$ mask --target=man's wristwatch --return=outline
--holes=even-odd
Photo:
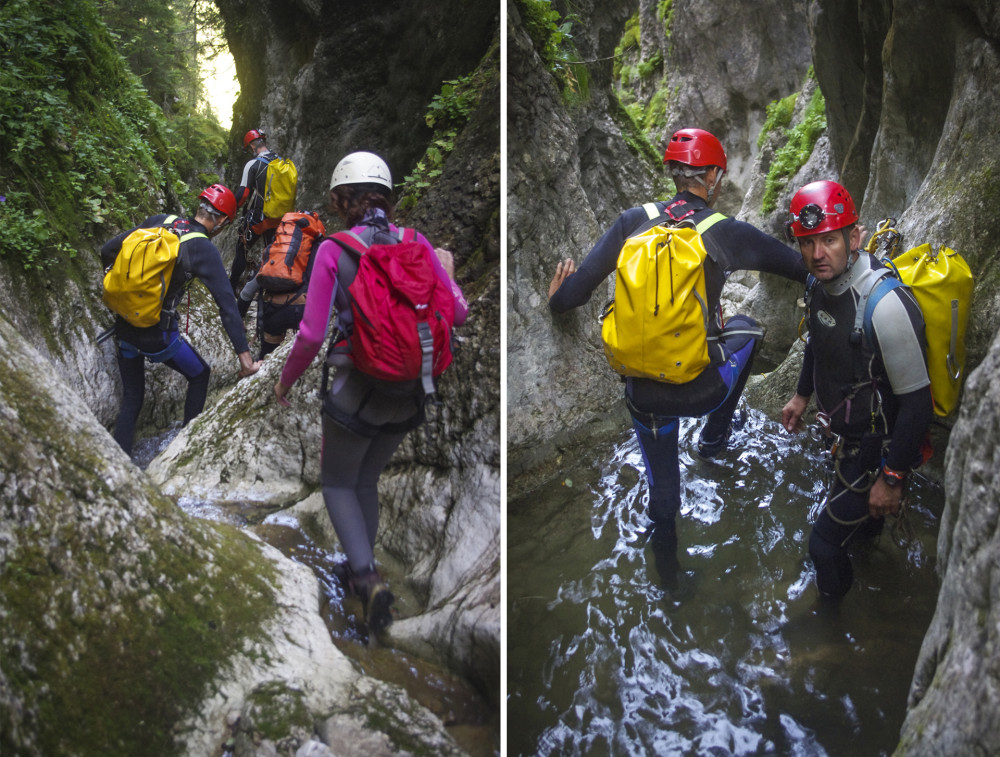
[[[900,473],[890,469],[886,466],[884,466],[881,472],[882,477],[888,486],[895,488],[901,486],[905,479],[906,475],[905,473]]]

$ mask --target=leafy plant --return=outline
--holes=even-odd
[[[791,121],[799,93],[794,93],[780,100],[775,101],[766,106],[766,119],[757,141],[758,149],[762,147],[768,136],[774,130],[787,128]]]
[[[26,270],[45,269],[75,256],[78,249],[106,238],[110,230],[131,227],[140,215],[160,209],[166,199],[175,204],[195,196],[183,179],[190,181],[211,171],[225,147],[225,131],[185,104],[198,101],[179,94],[187,58],[173,60],[169,51],[158,58],[140,59],[150,66],[150,85],[170,112],[150,102],[150,93],[117,50],[127,37],[122,33],[113,36],[101,14],[113,5],[107,0],[9,0],[0,7],[0,46],[5,64],[0,69],[0,192],[7,198],[0,206],[0,255],[18,262]],[[160,14],[146,18],[148,35],[140,48],[149,56],[150,39],[169,47],[177,26],[168,26],[155,6],[172,9],[172,4],[151,3],[148,12]]]
[[[410,174],[404,177],[401,196],[397,204],[397,210],[405,211],[415,206],[424,193],[442,174],[446,159],[453,149],[458,135],[478,106],[484,93],[499,74],[499,49],[487,53],[477,70],[462,78],[443,82],[440,93],[434,96],[425,115],[425,121],[434,131],[430,142],[423,156]]]
[[[825,115],[825,100],[817,84],[801,120],[795,127],[786,130],[787,142],[776,152],[765,181],[765,191],[762,203],[763,213],[770,213],[776,208],[778,198],[790,179],[809,158],[816,142],[828,126]]]
[[[552,7],[550,0],[517,0],[526,28],[533,43],[549,70],[559,82],[564,99],[569,103],[585,100],[589,97],[589,75],[572,45],[572,19],[563,19],[558,11]]]

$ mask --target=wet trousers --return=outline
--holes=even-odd
[[[118,360],[123,390],[123,398],[113,437],[127,454],[131,454],[137,421],[144,402],[146,361],[151,355],[146,352],[137,352],[133,346],[119,344]],[[167,359],[160,361],[153,358],[154,362],[162,362],[168,367],[184,376],[188,383],[185,400],[183,424],[187,424],[203,410],[206,400],[211,369],[207,363],[189,343],[179,337],[176,332],[166,332],[165,340],[179,339],[179,345],[173,355]]]
[[[649,490],[649,516],[655,525],[673,523],[680,508],[681,500],[678,449],[680,417],[708,416],[701,434],[703,439],[717,439],[727,432],[752,368],[752,360],[760,339],[744,332],[756,328],[755,321],[744,316],[734,316],[720,337],[729,357],[723,365],[709,368],[689,385],[649,384],[629,384],[627,398],[635,432],[642,453]],[[663,398],[656,397],[655,393],[663,393]]]
[[[853,570],[849,552],[851,545],[859,540],[871,539],[879,535],[885,519],[867,517],[869,491],[853,492],[835,475],[826,500],[827,504],[815,522],[809,538],[809,552],[815,566],[817,586],[821,593],[832,598],[842,598],[853,584]],[[869,474],[879,470],[881,463],[882,437],[870,435],[851,454],[843,459],[840,466],[841,476],[852,484],[862,485],[871,479]]]

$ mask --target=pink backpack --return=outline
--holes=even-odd
[[[454,299],[450,288],[438,278],[426,246],[416,240],[414,229],[400,229],[398,237],[390,237],[387,232],[376,233],[373,241],[382,242],[392,238],[396,243],[375,243],[370,245],[353,232],[340,232],[330,236],[357,260],[357,273],[347,287],[351,315],[338,313],[338,330],[347,337],[333,345],[333,353],[349,354],[355,368],[374,378],[394,382],[420,379],[425,393],[434,394],[434,380],[452,363],[451,334],[454,323]]]

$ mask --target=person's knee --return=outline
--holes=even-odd
[[[189,377],[188,381],[190,385],[207,385],[209,383],[211,372],[211,367],[206,363],[202,371]]]

